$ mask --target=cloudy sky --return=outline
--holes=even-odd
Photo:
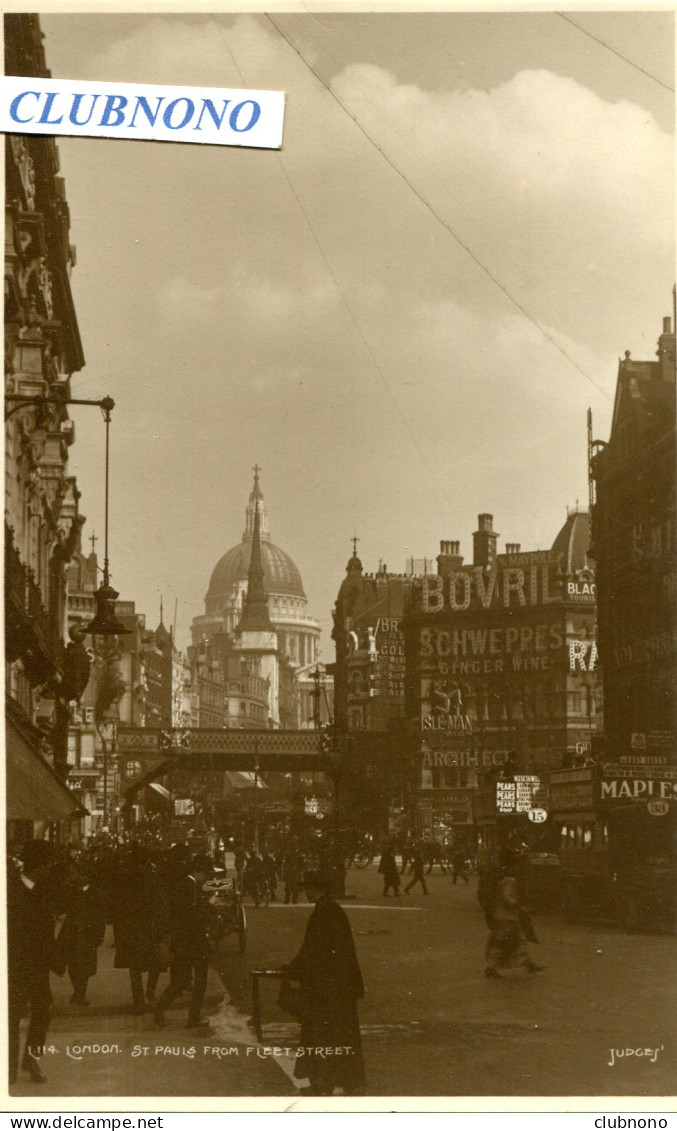
[[[78,255],[72,281],[87,366],[72,382],[76,396],[112,395],[117,403],[112,430],[111,559],[114,585],[155,623],[161,593],[184,643],[218,557],[241,538],[253,464],[258,461],[274,539],[299,565],[313,614],[323,621],[323,658],[331,660],[331,610],[356,533],[365,569],[403,570],[407,556],[435,556],[440,539],[458,539],[469,558],[478,512],[492,512],[501,538],[528,549],[549,547],[575,500],[586,503],[586,408],[593,408],[596,437],[607,437],[619,355],[652,358],[674,281],[673,15],[667,11],[571,13],[362,13],[166,15],[44,15],[47,62],[55,78],[274,89],[288,93],[282,151],[77,138],[58,142]],[[77,436],[73,457],[89,533],[102,534],[102,432],[90,410],[74,408]]]

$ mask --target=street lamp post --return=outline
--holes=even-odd
[[[334,871],[339,895],[345,895],[345,878],[344,857],[341,840],[341,822],[339,801],[340,797],[340,787],[344,769],[346,746],[350,739],[347,733],[339,729],[337,723],[333,720],[321,727],[320,749],[329,763],[331,776],[334,788],[332,850]]]
[[[112,828],[114,821],[108,821],[109,805],[108,777],[117,749],[117,727],[115,721],[105,719],[97,728],[101,741],[103,761],[103,828]],[[115,805],[115,787],[111,801]]]
[[[115,406],[113,399],[107,396],[99,400],[75,398],[57,396],[33,396],[26,394],[8,394],[4,397],[6,403],[14,406],[5,413],[5,420],[7,420],[22,408],[41,405],[41,406],[50,405],[58,406],[65,405],[79,405],[99,407],[102,411],[110,413]]]
[[[318,665],[311,674],[313,681],[313,721],[314,729],[320,730],[320,712],[321,690],[321,673]]]
[[[259,853],[259,824],[258,801],[258,781],[259,771],[258,748],[258,740],[255,738],[255,758],[254,781],[254,850],[257,856]]]
[[[114,403],[111,398],[105,398],[100,404],[105,424],[105,430],[104,519],[104,561],[102,583],[95,593],[96,611],[94,619],[87,628],[90,635],[115,636],[129,634],[132,630],[126,629],[116,617],[115,602],[119,594],[110,584],[108,545],[109,521],[109,474],[110,430],[111,414]]]

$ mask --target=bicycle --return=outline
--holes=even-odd
[[[210,897],[207,904],[208,912],[207,935],[214,948],[218,950],[221,941],[231,933],[237,933],[238,949],[241,955],[245,953],[247,934],[247,923],[245,910],[241,901],[241,895],[234,880],[219,879],[205,882],[203,889]]]

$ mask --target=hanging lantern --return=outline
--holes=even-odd
[[[92,636],[118,636],[132,633],[132,629],[126,629],[116,617],[115,602],[119,594],[110,584],[109,575],[108,537],[109,497],[109,428],[111,420],[111,413],[115,403],[112,398],[106,397],[100,403],[105,425],[105,467],[104,490],[105,511],[104,542],[104,560],[102,584],[95,593],[96,611],[94,619],[85,631]]]
[[[132,630],[127,628],[118,620],[115,610],[115,602],[119,594],[109,583],[104,582],[94,594],[96,605],[96,613],[94,619],[87,627],[87,633],[93,636],[116,636],[130,634]]]

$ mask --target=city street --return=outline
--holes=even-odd
[[[653,934],[624,935],[611,926],[569,924],[557,917],[536,920],[541,945],[530,948],[547,971],[530,977],[518,972],[499,981],[484,978],[484,954],[487,932],[476,894],[477,878],[456,885],[436,867],[426,879],[431,894],[425,898],[418,887],[407,896],[382,898],[382,879],[373,868],[348,873],[345,890],[358,898],[346,902],[367,991],[360,1010],[366,1068],[371,1093],[383,1095],[674,1095],[676,1028],[672,998],[677,941],[673,936]],[[250,931],[246,956],[239,961],[226,940],[225,980],[235,1003],[247,1009],[246,971],[257,966],[275,966],[290,959],[300,943],[310,908],[302,906],[248,909]],[[263,985],[271,1008],[263,1011],[265,1044],[293,1045],[298,1026],[286,1022],[275,1006],[276,984]],[[611,1060],[610,1049],[660,1049],[653,1064],[646,1056]]]
[[[430,894],[382,898],[381,879],[374,867],[348,873],[346,904],[367,989],[360,1013],[370,1095],[476,1095],[481,1096],[670,1095],[675,1093],[675,1019],[669,988],[673,982],[677,942],[673,936],[654,934],[624,935],[612,926],[570,925],[555,916],[536,920],[541,943],[531,949],[547,970],[531,977],[517,972],[498,981],[484,978],[485,923],[476,898],[476,879],[453,886],[450,875],[427,875]],[[211,972],[206,1006],[213,1028],[207,1035],[183,1028],[185,1004],[168,1014],[167,1029],[156,1029],[149,1014],[139,1018],[124,1010],[128,992],[127,972],[112,970],[112,948],[105,946],[99,951],[100,974],[90,984],[89,1007],[77,1013],[67,1002],[70,990],[66,980],[54,979],[54,1017],[49,1039],[56,1051],[45,1056],[46,1085],[20,1084],[13,1095],[135,1095],[294,1096],[293,1059],[278,1050],[297,1046],[299,1026],[276,1007],[277,982],[262,982],[263,1045],[258,1047],[251,1023],[250,969],[288,962],[300,945],[311,908],[304,901],[295,906],[247,907],[249,930],[246,954],[240,958],[233,935],[223,941],[218,959],[226,991],[225,999],[216,971]],[[74,1047],[105,1043],[120,1051],[74,1053]],[[149,1051],[133,1056],[134,1047]]]
[[[630,3],[545,11],[543,4],[370,6],[344,11],[181,11],[7,11],[3,17],[5,170],[5,911],[8,1071],[15,1108],[205,1105],[296,1110],[312,1095],[382,1096],[381,1109],[444,1107],[546,1104],[642,1109],[677,1095],[677,733],[676,381],[674,5]],[[394,896],[398,852],[411,864],[417,886]],[[420,871],[444,857],[459,874],[471,860],[479,876]]]

